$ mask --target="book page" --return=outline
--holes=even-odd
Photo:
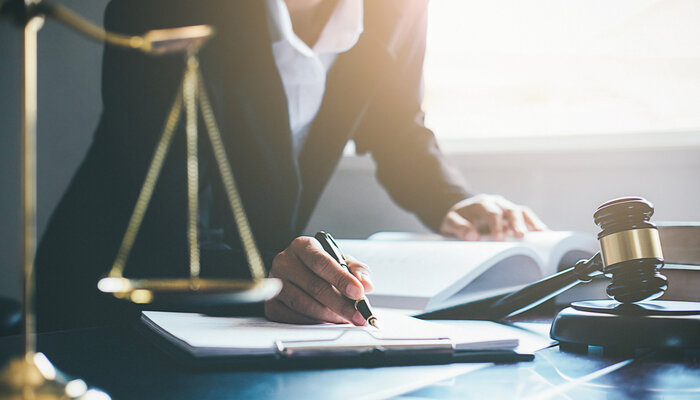
[[[543,276],[547,276],[572,265],[581,258],[588,258],[600,249],[595,235],[571,231],[542,231],[540,232],[527,232],[523,238],[507,237],[504,242],[512,242],[531,247],[544,262]],[[370,236],[368,240],[377,241],[458,241],[456,239],[432,233],[386,232],[379,232]],[[492,241],[491,235],[482,235],[480,242],[488,242]]]
[[[574,265],[578,260],[592,256],[599,248],[598,241],[594,235],[570,231],[546,231],[542,232],[528,232],[522,240],[523,243],[533,248],[540,256],[545,261],[543,265],[543,275],[548,276],[555,273],[560,270],[568,268]]]
[[[339,245],[346,254],[353,256],[370,267],[375,290],[367,295],[373,305],[394,308],[428,310],[456,304],[478,292],[522,285],[538,279],[542,276],[539,266],[542,262],[540,258],[532,249],[517,242],[414,241],[413,241],[338,240]],[[493,274],[480,275],[494,267]],[[469,291],[462,291],[469,285]]]
[[[379,285],[375,283],[378,288],[374,295],[376,303],[389,307],[400,307],[406,309],[431,310],[482,299],[491,295],[496,295],[542,278],[574,265],[578,260],[592,256],[599,248],[598,241],[594,235],[568,231],[546,231],[542,232],[529,232],[522,238],[509,237],[503,242],[492,242],[487,234],[478,242],[464,242],[434,234],[419,234],[403,232],[380,232],[371,236],[369,242],[385,243],[386,248],[395,247],[394,242],[424,243],[420,246],[433,247],[438,253],[436,260],[440,263],[440,257],[447,255],[441,250],[453,248],[455,252],[462,252],[463,262],[447,261],[455,268],[453,272],[462,271],[467,274],[479,274],[471,279],[465,278],[459,285],[443,289],[450,293],[420,293],[404,279],[402,283],[413,291],[413,295],[401,295],[388,291],[384,285],[386,268],[384,264],[391,264],[382,258],[376,259],[373,252],[363,248],[355,256],[372,266],[379,264]],[[489,249],[476,243],[490,243],[491,251],[500,251],[504,253],[499,256],[485,259],[478,256],[479,249]],[[481,262],[484,268],[482,274],[471,262],[477,263]],[[374,246],[376,252],[383,251],[381,243]],[[532,271],[533,260],[541,271]],[[460,279],[448,273],[445,279]],[[400,266],[393,265],[392,270],[401,269]],[[445,242],[454,243],[453,245],[441,245]],[[446,276],[442,269],[438,275]],[[346,246],[353,248],[352,242]],[[440,283],[431,279],[430,283]],[[390,257],[386,253],[382,257]]]

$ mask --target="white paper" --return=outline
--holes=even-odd
[[[272,322],[262,318],[236,317],[213,317],[200,314],[151,311],[144,311],[142,319],[146,325],[177,345],[196,355],[209,356],[271,354],[277,351],[277,342],[322,341],[333,341],[339,345],[363,345],[370,346],[381,343],[382,340],[406,340],[449,339],[456,349],[513,349],[519,344],[517,338],[502,334],[493,336],[493,332],[480,332],[460,327],[449,326],[416,319],[388,310],[376,310],[381,329],[370,327],[359,327],[348,324],[344,325],[333,324],[299,325]]]

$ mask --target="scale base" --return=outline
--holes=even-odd
[[[69,399],[86,400],[111,400],[110,396],[103,392],[95,389],[89,389],[84,381],[80,379],[68,380],[61,372],[56,370],[43,353],[30,353],[25,356],[12,359],[0,373],[0,398],[8,400],[65,400]]]
[[[252,280],[208,279],[191,278],[131,279],[120,277],[104,277],[98,283],[98,287],[102,292],[113,294],[116,298],[129,301],[138,304],[148,304],[161,310],[191,312],[212,307],[247,304],[265,301],[277,295],[283,286],[280,280],[273,278]]]
[[[606,352],[633,352],[638,349],[673,349],[677,350],[700,349],[700,303],[677,301],[652,301],[629,304],[623,304],[610,300],[573,302],[571,306],[561,311],[554,319],[550,333],[551,338],[560,341],[560,349],[564,351],[587,352],[589,346],[602,346]]]

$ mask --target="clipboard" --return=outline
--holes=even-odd
[[[369,329],[311,329],[301,326],[290,326],[284,329],[297,330],[296,335],[306,337],[300,340],[290,339],[277,339],[267,347],[256,350],[245,347],[226,352],[223,348],[205,347],[203,352],[193,351],[202,348],[188,344],[186,335],[178,336],[159,328],[153,321],[143,316],[140,329],[157,347],[186,367],[199,369],[222,368],[255,370],[319,369],[408,365],[428,365],[473,362],[498,362],[503,363],[533,360],[534,355],[517,353],[512,348],[464,350],[457,349],[451,338],[442,336],[419,338],[404,334],[394,338],[385,332]],[[201,328],[207,331],[227,328],[226,322],[236,323],[236,319],[221,319],[213,320],[191,315],[183,315],[182,326],[188,331],[193,323],[200,322],[205,325],[209,322],[212,326]],[[262,328],[256,327],[255,320],[242,327],[253,329],[266,329],[265,325],[274,323],[261,321]],[[425,325],[429,328],[442,325],[411,319],[418,327]],[[236,326],[225,332],[229,338],[237,335]],[[150,317],[158,317],[155,312]],[[321,337],[320,331],[326,336]],[[236,343],[236,339],[229,342]]]
[[[278,356],[290,358],[299,357],[351,357],[374,353],[381,353],[390,355],[399,354],[409,354],[413,355],[426,354],[436,355],[443,354],[451,354],[455,351],[452,341],[448,338],[411,339],[379,337],[370,331],[356,331],[347,330],[339,332],[336,337],[318,340],[292,340],[288,341],[278,340],[275,344]],[[366,335],[371,337],[373,344],[343,344],[343,338],[354,336]]]
[[[303,343],[291,343],[283,344],[274,355],[223,357],[196,357],[176,346],[148,328],[138,323],[137,330],[151,341],[156,348],[175,361],[182,368],[201,371],[216,370],[259,370],[266,371],[339,369],[346,368],[371,368],[397,366],[442,365],[457,363],[511,363],[532,361],[535,355],[528,353],[519,353],[513,350],[447,350],[442,346],[433,350],[431,344],[411,349],[385,346],[341,352],[327,348],[313,348]]]

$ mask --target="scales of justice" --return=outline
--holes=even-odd
[[[128,36],[108,32],[86,21],[64,7],[41,0],[0,0],[0,16],[7,16],[23,29],[22,120],[22,199],[21,203],[23,290],[24,355],[13,360],[0,371],[0,397],[4,399],[110,399],[106,393],[90,388],[80,379],[70,380],[54,368],[46,356],[36,351],[35,317],[33,310],[34,288],[34,259],[36,243],[36,140],[37,98],[37,35],[46,18],[52,18],[97,41],[150,54],[183,53],[186,64],[183,80],[169,112],[112,268],[97,284],[99,289],[120,299],[140,304],[156,304],[172,309],[258,302],[272,297],[281,289],[279,280],[265,278],[265,269],[253,237],[202,79],[197,57],[198,51],[214,33],[211,27],[203,25],[150,31],[141,36]],[[659,296],[666,288],[666,280],[657,273],[664,263],[656,226],[648,222],[654,209],[645,199],[625,198],[606,203],[597,210],[595,218],[601,229],[602,253],[500,299],[489,309],[501,318],[530,308],[575,284],[588,281],[594,275],[602,272],[613,275],[614,302],[583,302],[561,312],[554,321],[551,336],[569,347],[593,345],[615,345],[630,338],[625,332],[642,332],[640,345],[699,348],[700,304],[688,302],[637,302]],[[189,255],[189,277],[177,279],[130,279],[124,276],[124,270],[176,130],[183,120],[186,134],[187,228]],[[201,114],[252,276],[252,280],[202,279],[199,251],[198,212],[198,118]],[[631,273],[625,272],[631,264]]]
[[[157,56],[166,53],[183,53],[186,64],[184,76],[171,108],[166,117],[163,131],[158,142],[115,260],[109,273],[97,283],[99,290],[120,299],[140,304],[153,304],[173,310],[214,305],[229,305],[264,301],[276,295],[281,288],[281,281],[265,277],[265,268],[251,231],[205,88],[197,57],[198,51],[214,33],[211,27],[203,25],[149,31],[138,37],[108,32],[82,18],[63,6],[40,0],[8,0],[0,3],[0,16],[8,17],[23,30],[22,96],[21,100],[22,184],[21,214],[23,290],[24,355],[14,359],[0,371],[0,396],[4,399],[72,399],[95,400],[110,399],[109,395],[97,389],[90,389],[82,379],[70,380],[54,367],[45,355],[36,351],[36,334],[34,309],[34,260],[36,244],[36,132],[37,110],[37,35],[47,18],[52,18],[93,40]],[[135,241],[173,138],[183,120],[186,140],[186,172],[183,176],[187,183],[187,233],[189,253],[189,278],[175,278],[130,279],[124,276],[124,270],[132,247]],[[200,265],[198,219],[198,118],[201,114],[245,254],[252,280],[200,279]]]

